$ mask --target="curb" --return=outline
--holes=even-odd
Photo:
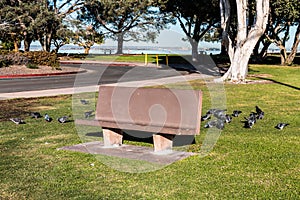
[[[108,65],[112,67],[116,66],[116,67],[120,66],[129,67],[133,67],[140,66],[141,63],[137,63],[119,62],[107,62],[91,61],[69,60],[71,61],[66,60],[64,61],[60,61],[60,64],[93,64],[104,65]],[[63,75],[70,75],[74,74],[83,73],[87,72],[87,70],[83,70],[79,71],[64,72],[50,73],[32,74],[26,74],[4,75],[0,75],[0,79],[6,79],[19,78],[38,77],[56,76]],[[150,67],[154,67],[151,65],[147,66]]]
[[[136,66],[145,67],[158,67],[155,64],[149,63],[146,65],[144,63],[136,62],[122,62],[110,61],[112,62],[107,61],[103,61],[83,60],[84,61],[78,60],[61,60],[60,63],[63,64],[88,64],[95,65],[93,64],[102,65],[113,67],[116,66],[118,67],[120,66],[129,67],[138,67]]]

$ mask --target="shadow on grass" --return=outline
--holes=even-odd
[[[289,84],[284,83],[268,78],[262,77],[258,77],[259,79],[266,80],[270,81],[274,83],[288,87],[296,90],[300,90],[300,88],[299,87],[293,86]]]
[[[126,140],[136,142],[141,142],[151,144],[153,144],[153,137],[152,139],[153,133],[148,132],[136,131],[132,131],[131,129],[130,134],[126,133],[126,131],[123,132],[123,140]],[[174,138],[173,142],[173,146],[184,146],[186,145],[195,144],[195,140],[194,136],[184,135],[178,135]],[[103,137],[103,133],[101,132],[90,132],[86,134],[86,136],[95,137]]]

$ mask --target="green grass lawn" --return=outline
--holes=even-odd
[[[77,59],[94,60],[106,62],[130,62],[141,63],[145,63],[146,61],[145,59],[147,59],[147,64],[148,63],[156,64],[156,60],[158,59],[159,64],[166,64],[166,58],[168,55],[168,63],[172,64],[173,63],[183,63],[187,64],[190,59],[191,61],[191,56],[189,55],[185,55],[165,54],[132,54],[114,55],[116,54],[108,55],[101,55],[93,54],[85,55],[79,54],[81,55],[73,55],[68,58],[69,59]],[[65,59],[67,58],[62,58]]]
[[[55,121],[48,123],[41,119],[31,119],[26,113],[32,111],[40,111],[54,117],[72,114],[72,96],[64,96],[45,98],[2,100],[0,106],[0,150],[1,154],[0,167],[0,199],[299,199],[300,193],[300,90],[300,67],[284,67],[251,65],[249,74],[261,77],[255,79],[266,79],[273,83],[261,84],[225,84],[226,104],[229,112],[235,109],[239,109],[243,111],[242,115],[226,126],[212,151],[205,157],[195,156],[176,162],[159,170],[145,173],[127,173],[115,170],[104,164],[92,155],[74,152],[56,150],[63,146],[82,143],[73,122],[64,124],[60,124]],[[265,112],[265,118],[257,122],[252,129],[245,129],[240,121],[252,111],[255,111],[255,105],[260,106]],[[203,114],[211,107],[210,96],[207,86],[200,81],[192,81],[192,87],[203,90]],[[201,135],[196,137],[196,143],[190,146],[189,151],[199,152],[203,141],[208,131],[201,123]],[[26,124],[17,125],[8,120],[11,116],[21,116],[25,118]],[[288,127],[281,132],[273,127],[280,121],[291,123]],[[177,84],[176,87],[186,87],[186,84]]]

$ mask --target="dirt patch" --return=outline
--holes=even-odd
[[[249,75],[248,76],[248,77],[261,78],[270,78],[273,76],[269,74],[251,74]]]
[[[55,69],[49,66],[38,66],[38,69],[32,69],[28,68],[24,65],[11,65],[13,66],[5,67],[1,67],[0,70],[0,75],[12,75],[31,74],[46,74],[63,73],[74,72],[78,72],[81,70],[76,68],[71,67],[61,66],[62,67],[58,70],[59,69]]]
[[[41,99],[44,99],[42,98],[30,98],[28,99],[18,99],[2,100],[0,104],[0,111],[1,109],[0,116],[0,122],[4,121],[8,121],[10,118],[14,118],[16,117],[20,118],[24,118],[28,117],[31,112],[33,112],[43,110],[55,109],[55,107],[51,104],[53,103],[41,103]],[[58,100],[63,99],[68,97],[64,96],[59,96],[57,97],[49,97],[47,98]]]

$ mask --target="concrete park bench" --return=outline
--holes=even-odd
[[[138,131],[142,134],[144,132],[153,133],[153,139],[154,151],[172,150],[173,145],[173,140],[176,135],[181,135],[194,136],[200,134],[201,109],[202,103],[202,94],[200,90],[186,90],[163,88],[141,88],[129,87],[107,86],[99,86],[99,96],[97,101],[95,117],[95,120],[78,119],[74,122],[77,124],[102,127],[103,134],[104,146],[109,147],[118,146],[122,145],[123,139],[123,131],[130,130]]]

